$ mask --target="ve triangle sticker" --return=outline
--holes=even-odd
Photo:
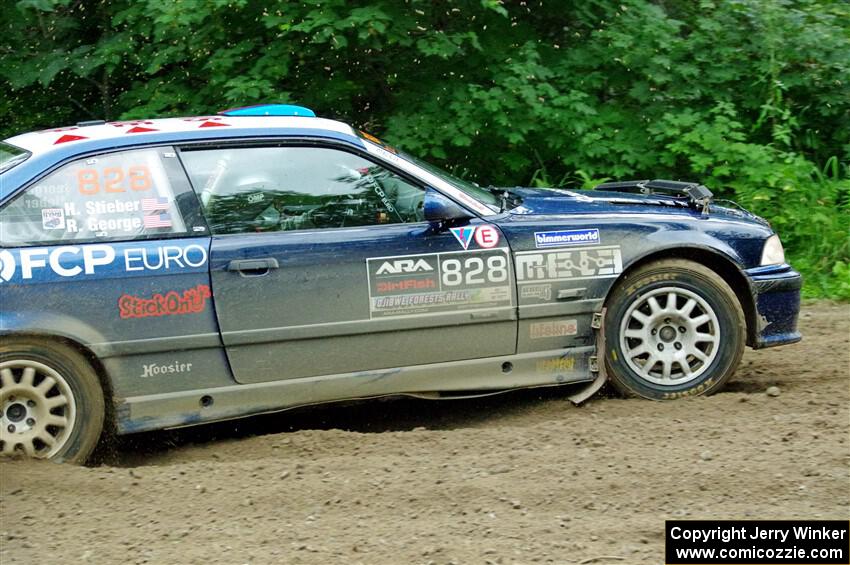
[[[475,227],[464,226],[466,227],[456,227],[450,228],[450,231],[462,246],[464,250],[467,250],[471,241],[475,231]]]

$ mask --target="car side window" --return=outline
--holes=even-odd
[[[302,146],[183,149],[181,156],[193,186],[199,195],[203,211],[213,234],[222,234],[350,227],[423,221],[424,190],[378,164],[352,153],[327,147]]]
[[[0,213],[0,241],[5,245],[25,245],[67,242],[102,241],[170,236],[187,233],[187,210],[192,209],[192,203],[180,203],[186,196],[195,200],[172,148],[152,148],[113,153],[83,158],[65,165],[45,177],[7,205]]]

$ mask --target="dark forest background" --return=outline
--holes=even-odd
[[[306,105],[322,116],[343,120],[378,135],[392,143],[483,184],[588,187],[604,179],[663,178],[697,180],[770,220],[784,241],[791,260],[806,276],[805,294],[850,299],[850,2],[823,0],[610,0],[516,1],[319,0],[300,2],[231,0],[6,0],[0,12],[0,136],[98,118],[115,119],[207,114],[234,106],[277,101]]]

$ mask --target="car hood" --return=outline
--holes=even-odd
[[[514,216],[524,216],[627,213],[697,215],[702,214],[700,209],[690,206],[685,199],[654,194],[648,195],[631,193],[588,190],[575,191],[555,188],[516,188],[508,189],[512,195],[518,196],[521,200],[520,204],[508,211]],[[733,207],[711,203],[709,214],[752,221],[767,225],[766,221],[738,206],[733,202],[729,202]]]

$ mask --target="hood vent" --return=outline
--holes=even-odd
[[[701,209],[704,214],[708,213],[713,194],[706,186],[700,184],[658,179],[653,180],[639,180],[604,183],[593,188],[597,190],[617,192],[636,193],[647,195],[663,195],[678,198],[685,198],[692,207]]]

